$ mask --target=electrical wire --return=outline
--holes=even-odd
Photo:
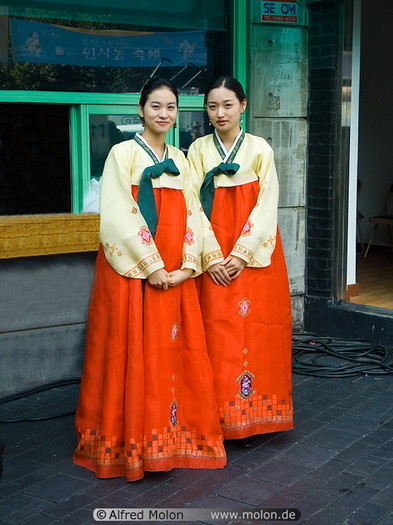
[[[319,377],[325,377],[336,378],[343,377],[393,374],[393,350],[384,347],[371,340],[349,340],[318,336],[311,334],[294,334],[293,338],[292,369],[294,373]]]
[[[37,393],[56,388],[73,384],[80,384],[80,378],[71,378],[53,382],[43,385],[36,387],[1,398],[0,399],[0,405],[17,400],[28,397]],[[75,414],[75,410],[67,412],[53,415],[45,416],[0,420],[0,424],[13,423],[26,422],[50,420],[58,418],[64,417]]]
[[[338,378],[343,377],[393,374],[393,348],[389,349],[377,344],[371,340],[349,340],[318,336],[310,333],[293,334],[292,345],[292,369],[294,373],[299,374],[320,377]],[[0,405],[30,396],[40,392],[68,385],[81,383],[79,378],[72,378],[50,383],[1,398]],[[14,423],[50,420],[75,414],[75,409],[64,413],[46,416],[0,420],[0,423]]]

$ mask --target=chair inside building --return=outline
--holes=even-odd
[[[372,232],[364,254],[364,258],[366,258],[378,228],[381,225],[387,226],[389,233],[389,239],[390,241],[388,245],[393,249],[393,182],[388,190],[384,203],[382,211],[380,215],[373,216],[369,218],[369,222],[375,225]]]

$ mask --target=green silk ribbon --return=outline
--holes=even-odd
[[[180,172],[172,159],[168,158],[161,162],[159,162],[146,168],[143,172],[139,186],[138,197],[138,205],[143,216],[154,239],[156,233],[158,217],[157,211],[151,179],[157,178],[165,172],[174,176],[178,176]]]
[[[200,190],[200,199],[205,213],[210,220],[214,196],[215,187],[214,186],[214,176],[221,174],[226,174],[224,175],[230,176],[234,175],[238,170],[240,166],[236,163],[228,163],[222,162],[217,166],[215,167],[206,174]]]

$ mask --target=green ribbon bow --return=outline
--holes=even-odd
[[[221,174],[226,174],[224,175],[230,176],[234,175],[238,170],[240,166],[236,163],[228,163],[222,162],[217,166],[215,167],[206,174],[200,190],[200,199],[205,213],[210,220],[213,202],[215,188],[214,185],[214,176]]]
[[[165,172],[174,176],[178,176],[180,172],[172,159],[168,158],[161,162],[155,164],[146,168],[143,172],[139,187],[138,196],[138,205],[143,216],[154,239],[156,231],[158,218],[151,178],[157,178]]]

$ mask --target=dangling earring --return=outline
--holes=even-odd
[[[173,126],[173,128],[177,128],[177,122],[175,122]]]
[[[244,123],[243,122],[243,117],[244,113],[242,111],[240,118],[240,124]]]
[[[142,127],[145,127],[145,121],[144,117],[140,116],[141,122]]]
[[[210,120],[208,125],[211,126],[212,126],[212,124]]]

